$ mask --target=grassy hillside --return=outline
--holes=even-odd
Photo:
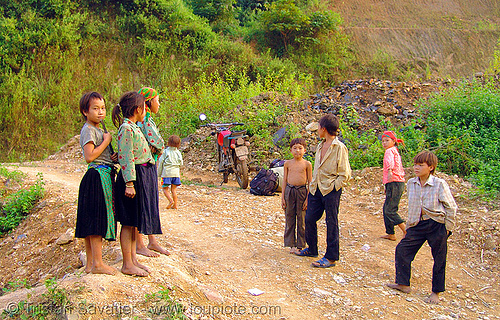
[[[349,35],[360,65],[368,73],[376,73],[391,77],[411,78],[417,76],[425,78],[445,77],[456,78],[467,77],[476,72],[481,72],[490,67],[494,55],[494,51],[500,37],[500,2],[493,0],[456,0],[406,1],[388,0],[384,1],[372,0],[355,0],[349,1],[333,0],[330,5],[335,11],[340,12],[344,20],[344,30]]]

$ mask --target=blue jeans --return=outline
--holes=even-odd
[[[326,195],[322,195],[318,188],[313,196],[310,192],[308,198],[308,202],[305,220],[305,235],[308,246],[311,253],[317,255],[318,253],[317,238],[317,222],[323,216],[323,212],[326,212],[327,240],[327,249],[324,257],[335,262],[339,260],[339,237],[338,214],[339,205],[342,189],[336,190],[335,189]]]

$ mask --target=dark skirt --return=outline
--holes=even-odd
[[[103,189],[99,172],[93,168],[89,168],[82,179],[79,190],[75,236],[75,238],[86,238],[87,236],[98,235],[104,237],[105,239],[108,225],[107,210]],[[114,238],[106,240],[115,240]]]
[[[121,170],[118,176],[116,186],[116,206],[117,220],[124,226],[130,226],[137,227],[140,233],[148,235],[151,234],[162,234],[160,223],[158,200],[158,191],[157,170],[155,165],[149,164],[145,165],[136,165],[136,180],[134,183],[136,194],[134,198],[125,197],[125,183]]]

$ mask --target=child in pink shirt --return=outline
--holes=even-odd
[[[404,171],[400,155],[397,148],[398,144],[404,142],[400,139],[397,139],[393,131],[385,131],[382,136],[381,141],[385,151],[383,163],[383,181],[385,188],[386,197],[383,207],[383,214],[386,234],[380,238],[396,241],[394,226],[398,226],[402,230],[404,235],[406,234],[406,228],[405,221],[398,215],[398,208],[401,197],[404,190],[405,179],[404,178]]]

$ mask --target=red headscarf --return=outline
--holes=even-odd
[[[396,137],[393,131],[384,131],[384,133],[382,135],[383,138],[385,136],[393,140],[398,144],[404,143],[402,139],[400,139],[396,138]]]

